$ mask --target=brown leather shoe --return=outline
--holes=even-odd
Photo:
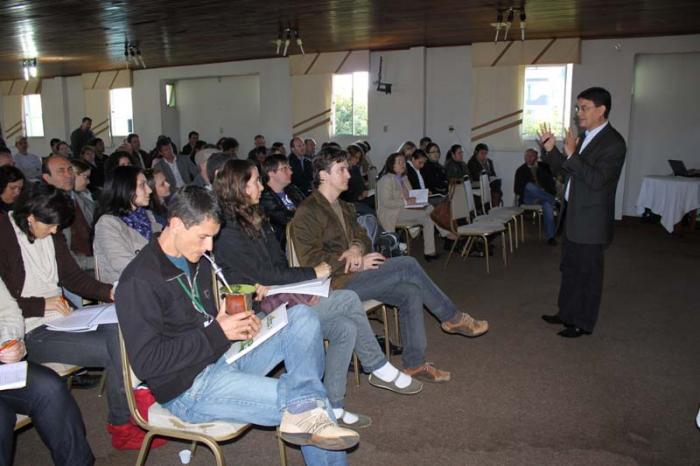
[[[489,329],[488,321],[482,320],[476,320],[466,313],[462,313],[458,323],[451,323],[448,321],[443,322],[441,325],[442,330],[451,334],[458,334],[469,337],[477,337],[486,333]]]
[[[414,378],[431,383],[443,383],[451,380],[451,376],[450,372],[441,370],[433,366],[431,362],[427,362],[422,365],[414,368],[404,368],[404,372]]]

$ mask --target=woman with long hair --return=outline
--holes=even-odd
[[[25,178],[22,172],[14,166],[7,165],[0,168],[0,214],[6,214],[11,211],[25,184]]]
[[[125,267],[152,238],[154,233],[161,231],[161,227],[148,207],[150,202],[151,190],[142,169],[134,166],[122,166],[115,169],[107,180],[100,203],[100,215],[95,226],[93,249],[97,268],[101,280],[111,283],[117,281]]]
[[[324,278],[330,276],[331,268],[325,261],[313,267],[290,267],[269,223],[260,210],[258,204],[263,187],[255,164],[248,160],[229,160],[214,181],[214,188],[225,216],[225,224],[214,244],[215,255],[229,283],[260,283],[266,285],[281,285],[316,278]],[[318,313],[324,337],[329,343],[326,358],[324,383],[336,418],[341,426],[353,428],[368,427],[371,423],[371,418],[344,410],[344,403],[348,366],[354,350],[363,366],[370,373],[369,384],[403,394],[414,394],[421,391],[422,384],[395,368],[386,358],[378,344],[368,321],[361,302],[354,292],[346,290],[333,290],[327,298],[314,299],[307,302]]]
[[[462,146],[456,143],[455,145],[451,146],[446,155],[445,170],[448,180],[463,181],[469,177],[469,170],[467,165],[464,161],[464,152]]]
[[[159,168],[145,170],[145,175],[147,179],[149,188],[151,189],[149,208],[158,223],[164,228],[167,222],[167,202],[172,193],[170,184],[167,180],[165,173]]]

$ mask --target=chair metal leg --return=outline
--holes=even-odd
[[[401,334],[399,320],[399,314],[398,316],[399,310],[395,307],[393,308],[394,312],[394,326],[396,333],[396,341],[399,346],[402,344],[401,341]]]
[[[489,249],[488,240],[486,235],[483,235],[482,237],[484,241],[484,247],[486,263],[486,269],[488,275],[490,273],[489,258]],[[512,243],[511,246],[512,248]]]
[[[542,214],[538,213],[537,212],[538,228],[538,239],[541,240],[542,238]]]
[[[506,232],[503,232],[502,237],[502,249],[504,265],[505,266],[507,267],[507,251],[505,242],[505,238],[503,235]],[[517,235],[517,230],[516,233]]]
[[[202,438],[201,441],[207,445],[211,450],[214,455],[216,462],[217,466],[225,466],[225,460],[221,449],[218,443],[207,438]]]
[[[524,213],[519,216],[520,217],[521,237],[521,242],[524,243],[525,241],[524,222],[525,224],[525,215]]]
[[[510,249],[511,254],[512,254],[514,250],[513,247],[513,242],[512,227],[512,223],[510,222],[507,223],[508,230],[508,234]],[[517,230],[516,233],[517,235]]]
[[[284,442],[281,437],[280,432],[278,427],[276,434],[278,445],[279,454],[280,460],[280,465],[283,466],[287,466],[287,462],[286,447]]]
[[[100,380],[98,391],[98,397],[102,397],[104,393],[106,382],[107,374],[105,370],[103,370]]]
[[[353,352],[353,359],[352,357],[353,366],[355,377],[356,386],[360,387],[360,380],[359,365],[358,358],[356,352]]]
[[[138,458],[137,456],[136,466],[144,466],[150,447],[154,435],[152,431],[147,431],[144,437],[139,453]]]
[[[390,341],[389,325],[387,309],[386,305],[381,305],[381,311],[384,327],[385,349],[385,353],[388,361],[391,361]]]
[[[465,245],[462,250],[460,255],[462,256],[463,260],[467,259],[475,240],[473,239],[476,237],[470,236],[465,244]]]
[[[456,240],[453,241],[453,244],[449,253],[447,259],[445,263],[445,269],[449,263],[451,257],[459,241],[460,237],[458,236]]]

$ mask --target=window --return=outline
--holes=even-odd
[[[119,88],[110,90],[111,127],[112,136],[126,136],[133,132],[133,113],[131,88]]]
[[[170,108],[174,108],[176,106],[175,99],[175,85],[172,83],[166,83],[165,85],[166,97],[166,106]]]
[[[24,95],[22,103],[24,123],[27,137],[44,137],[43,118],[42,112],[41,95],[39,94]]]
[[[572,65],[544,66],[529,66],[525,68],[523,100],[523,121],[521,133],[523,139],[534,139],[540,124],[546,123],[550,124],[555,135],[563,136],[565,129],[571,126],[571,87]]]
[[[333,75],[332,88],[332,135],[343,135],[366,136],[368,131],[368,94],[369,72],[356,72],[351,74]]]

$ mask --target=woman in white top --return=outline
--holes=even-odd
[[[117,281],[125,267],[152,238],[154,233],[161,231],[161,227],[148,208],[152,191],[142,170],[134,166],[120,166],[115,169],[107,179],[100,203],[101,215],[96,223],[93,247],[96,264],[100,279],[109,283]]]

